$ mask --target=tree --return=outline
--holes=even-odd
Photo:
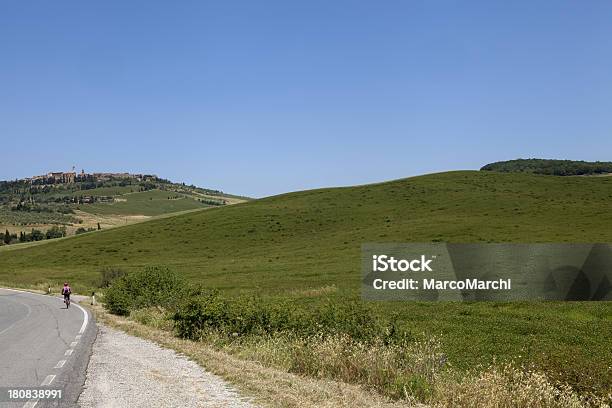
[[[6,244],[10,244],[11,240],[11,236],[7,228],[4,235],[4,243]]]
[[[480,169],[488,171],[509,172],[520,172],[561,176],[586,175],[612,173],[612,162],[594,162],[561,160],[537,159],[517,159],[515,160],[504,161],[487,164]]]
[[[97,224],[97,229],[100,230],[101,230],[101,227],[99,221]]]
[[[59,238],[66,236],[66,228],[64,227],[53,226],[53,227],[46,231],[46,239],[50,239]]]
[[[39,241],[44,239],[45,237],[45,236],[42,231],[36,229],[32,229],[31,236],[31,240],[34,241]]]

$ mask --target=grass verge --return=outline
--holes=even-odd
[[[205,343],[181,339],[174,336],[169,325],[153,327],[160,322],[159,311],[140,312],[129,318],[112,315],[99,306],[92,307],[98,322],[154,342],[163,347],[169,348],[187,356],[209,371],[220,376],[238,387],[245,395],[252,396],[258,404],[274,407],[293,407],[297,408],[312,407],[378,407],[383,408],[406,407],[405,403],[393,402],[383,397],[371,393],[357,386],[329,380],[308,378],[290,373],[280,369],[268,367],[257,361],[239,358]],[[151,326],[132,320],[137,317],[141,319],[148,319]]]

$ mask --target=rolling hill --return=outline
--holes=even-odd
[[[612,242],[612,178],[586,178],[471,171],[460,171],[427,175],[377,184],[296,192],[229,206],[188,213],[54,241],[22,249],[0,250],[0,281],[12,284],[58,283],[68,279],[78,291],[90,290],[95,287],[100,269],[106,265],[135,270],[149,264],[164,264],[194,280],[230,293],[246,292],[264,296],[285,296],[306,303],[328,296],[359,297],[360,244],[370,242]],[[508,359],[537,365],[556,379],[567,381],[584,390],[603,389],[612,385],[612,372],[608,368],[612,355],[607,338],[600,334],[612,332],[612,306],[611,302],[575,303],[570,302],[472,303],[404,303],[380,303],[381,313],[400,313],[405,325],[416,334],[423,331],[440,335],[452,362],[463,369]]]
[[[252,288],[254,279],[263,291],[287,287],[335,284],[347,289],[356,287],[359,278],[355,274],[361,242],[420,242],[437,241],[460,242],[609,242],[612,237],[612,178],[568,178],[532,175],[466,171],[435,174],[364,186],[323,189],[286,194],[232,206],[191,213],[49,243],[21,251],[11,251],[0,256],[0,279],[12,275],[25,281],[62,279],[68,271],[71,278],[84,285],[93,285],[95,272],[104,265],[136,268],[146,264],[159,263],[170,265],[193,279],[200,279],[231,289]]]
[[[151,175],[120,173],[97,173],[93,174],[59,173],[13,181],[0,181],[0,229],[3,233],[7,230],[12,237],[8,243],[35,241],[32,230],[46,231],[54,227],[61,228],[63,234],[68,235],[88,230],[112,227],[140,221],[147,218],[166,214],[225,205],[245,201],[246,198],[229,195],[217,190],[206,189],[182,183],[176,183]]]

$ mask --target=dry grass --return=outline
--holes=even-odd
[[[348,383],[359,384],[373,392],[390,395],[408,405],[417,405],[417,401],[422,401],[436,408],[468,408],[472,407],[491,408],[529,408],[533,407],[552,408],[587,408],[592,407],[609,408],[612,395],[605,399],[580,396],[568,386],[555,384],[543,373],[517,367],[510,364],[503,366],[493,366],[467,375],[458,373],[447,365],[439,342],[435,337],[401,345],[365,344],[353,341],[347,336],[301,339],[284,336],[249,338],[228,343],[212,334],[203,340],[208,344],[215,344],[227,353],[242,359],[255,360],[263,364],[299,374],[311,378],[330,378]]]
[[[100,223],[101,227],[104,229],[145,221],[152,217],[141,215],[123,215],[101,214],[93,214],[80,210],[75,210],[75,217],[82,220],[82,224],[75,226],[75,229],[79,227],[92,228],[97,228],[97,224]]]
[[[191,358],[203,367],[237,386],[244,394],[254,397],[257,403],[267,406],[278,407],[377,407],[386,408],[411,406],[403,402],[394,402],[356,386],[336,381],[308,378],[290,373],[285,370],[267,367],[259,362],[238,358],[204,343],[180,339],[173,336],[171,332],[150,327],[135,321],[108,314],[101,307],[97,306],[93,308],[99,322],[155,342],[161,346],[173,349]]]
[[[338,291],[336,285],[327,285],[317,288],[311,288],[299,290],[295,290],[289,293],[291,296],[302,297],[317,297],[332,294]]]
[[[268,339],[260,339],[260,346],[250,357],[266,363],[273,362],[273,359],[280,360],[292,372],[314,378],[327,378],[364,386],[372,391],[409,402],[414,402],[415,397],[425,401],[429,395],[429,387],[441,370],[445,360],[439,342],[435,339],[392,345],[385,345],[381,343],[367,344],[355,341],[347,335],[338,335],[328,337],[316,336],[304,339],[294,338],[285,342],[284,347],[278,347],[278,342],[273,339],[271,346]],[[271,353],[272,358],[268,357],[265,353]],[[286,361],[281,360],[284,354]]]
[[[458,381],[441,381],[437,386],[436,394],[432,406],[438,408],[454,407],[461,408],[481,407],[486,408],[575,408],[594,407],[609,408],[612,394],[606,399],[590,399],[580,397],[567,386],[556,386],[542,373],[518,368],[511,365],[507,365],[497,368],[493,367],[479,373],[465,377]]]
[[[268,367],[272,367],[310,378],[327,379],[344,383],[358,385],[373,393],[390,397],[415,405],[417,397],[424,401],[430,394],[428,386],[438,374],[443,365],[444,357],[440,350],[440,344],[435,338],[409,344],[390,346],[379,344],[366,344],[355,341],[346,335],[339,335],[326,337],[318,336],[303,338],[282,334],[271,336],[248,336],[231,341],[225,337],[214,332],[202,339],[203,343],[243,360],[256,361]]]

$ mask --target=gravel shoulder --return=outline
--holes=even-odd
[[[88,367],[83,391],[78,400],[79,406],[83,408],[98,407],[234,407],[254,407],[253,403],[239,395],[236,390],[219,377],[206,371],[196,363],[172,350],[163,348],[150,341],[135,337],[99,323],[98,335],[94,344]]]

